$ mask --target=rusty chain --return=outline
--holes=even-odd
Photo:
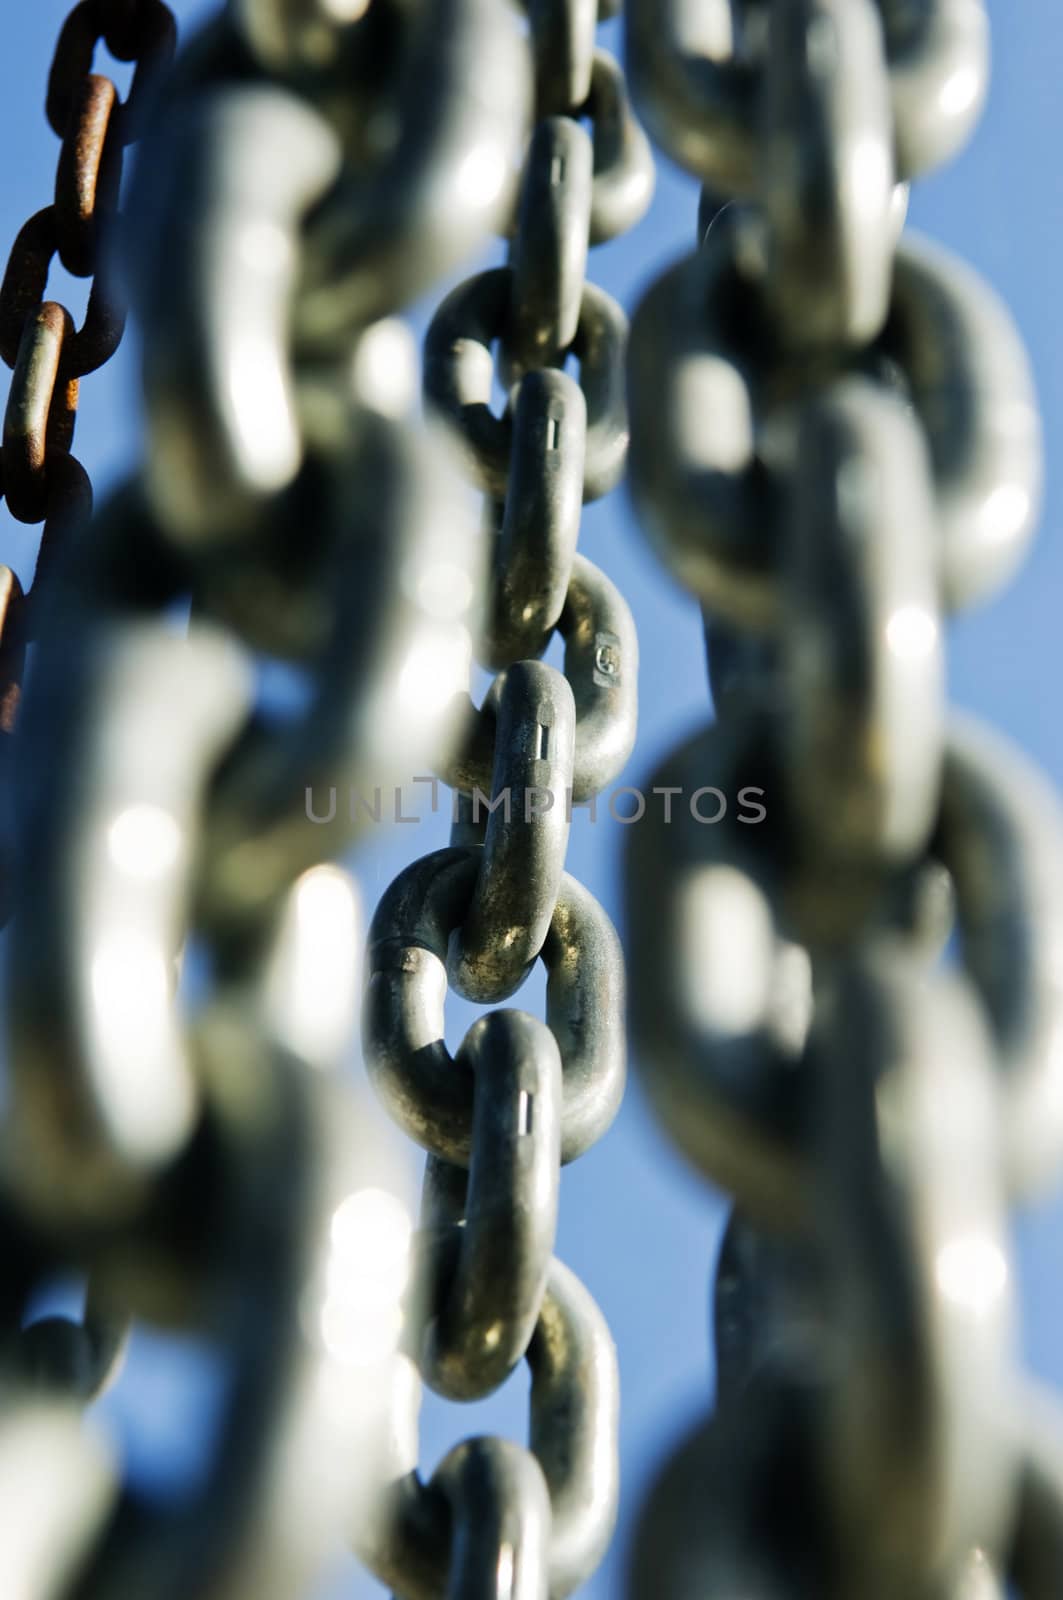
[[[628,63],[637,105],[656,140],[704,184],[696,251],[653,284],[634,316],[629,359],[632,493],[647,537],[704,609],[715,721],[668,758],[653,785],[762,791],[767,824],[651,825],[633,831],[627,868],[633,1028],[649,1091],[670,1134],[697,1168],[736,1197],[714,1280],[717,1404],[664,1469],[640,1522],[630,1587],[637,1600],[716,1594],[964,1600],[1016,1593],[1039,1600],[1059,1591],[1060,1441],[1017,1369],[1007,1204],[1058,1180],[1063,1158],[1063,1104],[1058,1073],[1063,1007],[1057,956],[1063,931],[1063,816],[1056,798],[1015,749],[944,707],[943,643],[947,615],[996,591],[1020,562],[1038,514],[1041,434],[1027,361],[1007,312],[971,270],[902,230],[908,182],[956,152],[979,114],[988,78],[988,27],[982,0],[817,0],[699,7],[686,0],[629,0]]]
[[[121,185],[124,148],[136,139],[139,112],[174,51],[176,31],[173,17],[161,0],[80,0],[62,26],[48,76],[46,119],[61,142],[53,201],[28,220],[15,238],[0,285],[0,356],[12,371],[0,448],[0,494],[16,521],[43,524],[33,582],[26,591],[10,565],[0,565],[0,730],[6,784],[28,645],[34,637],[40,586],[61,550],[92,512],[92,489],[87,473],[72,452],[80,379],[110,360],[122,337],[125,316],[110,254]],[[66,307],[47,296],[49,269],[54,258],[72,275],[92,279],[84,321],[79,330]],[[124,105],[111,78],[92,72],[96,46],[103,42],[117,60],[136,62],[133,91]],[[0,916],[9,914],[6,862]]]
[[[53,203],[33,216],[17,234],[0,287],[0,355],[12,372],[0,452],[0,491],[17,521],[44,524],[33,583],[25,590],[11,567],[0,565],[0,730],[3,736],[3,781],[8,788],[27,647],[34,639],[40,587],[65,544],[91,514],[92,492],[87,473],[71,453],[80,379],[109,360],[121,339],[124,317],[107,254],[117,219],[123,151],[137,136],[137,110],[173,54],[177,31],[171,13],[157,0],[138,0],[125,6],[82,0],[65,20],[55,48],[47,85],[46,118],[61,142]],[[106,1384],[124,1345],[128,1320],[100,1305],[90,1286],[83,1322],[44,1316],[4,1331],[3,1342],[8,1361],[32,1386],[58,1385],[89,1400]],[[70,311],[46,295],[50,264],[56,255],[71,274],[92,279],[84,326],[76,332]],[[96,46],[103,41],[117,59],[136,62],[134,93],[124,105],[111,79],[91,72]],[[2,916],[9,916],[9,863],[3,862]],[[26,1287],[16,1269],[15,1307],[22,1310]],[[19,1223],[8,1217],[9,1228],[17,1235]]]
[[[55,559],[54,547],[91,513],[92,497],[87,474],[71,452],[80,380],[110,359],[122,338],[124,312],[109,248],[118,208],[125,148],[137,138],[142,109],[158,76],[172,59],[176,38],[174,19],[162,0],[79,0],[60,30],[48,78],[46,104],[47,122],[61,142],[53,201],[28,220],[15,238],[0,287],[0,356],[13,373],[5,414],[0,485],[12,516],[23,523],[44,523],[36,570],[43,575]],[[67,307],[47,298],[49,269],[54,258],[73,276],[92,280],[83,325],[78,329]],[[13,598],[6,606],[0,650],[24,644],[33,632],[22,616],[28,599],[8,567],[2,577]],[[93,71],[95,51],[101,43],[120,61],[135,63],[133,88],[123,104],[112,79]],[[17,690],[19,673],[5,673],[5,705]]]

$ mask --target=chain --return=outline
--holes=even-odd
[[[17,521],[43,525],[33,588],[26,593],[12,567],[0,564],[0,722],[5,768],[10,764],[10,737],[16,724],[27,646],[34,636],[38,582],[48,574],[58,551],[92,512],[92,489],[84,468],[71,453],[81,379],[109,360],[122,338],[124,315],[108,247],[116,220],[125,148],[136,140],[141,110],[156,78],[173,54],[176,32],[172,15],[160,0],[121,5],[107,0],[80,0],[60,30],[48,78],[46,119],[61,142],[53,202],[29,219],[15,238],[0,287],[0,356],[13,373],[8,395],[0,457],[0,493]],[[68,273],[92,279],[83,326],[76,330],[71,312],[46,296],[50,265],[56,256]],[[92,72],[94,52],[101,41],[118,60],[136,62],[133,90],[124,104],[110,78]],[[8,915],[6,882],[1,915]]]
[[[392,313],[461,261],[509,213],[530,95],[525,44],[497,0],[375,1],[362,18],[284,0],[230,7],[188,45],[159,97],[132,185],[125,271],[142,325],[148,447],[144,464],[57,565],[19,730],[16,931],[9,953],[10,1090],[0,1190],[10,1246],[5,1293],[0,1458],[32,1512],[5,1525],[5,1586],[28,1600],[189,1595],[278,1600],[310,1589],[351,1525],[362,1527],[389,1450],[409,1364],[398,1348],[409,1315],[410,1225],[390,1163],[336,1072],[357,1011],[360,923],[355,885],[331,860],[357,842],[365,820],[339,811],[316,826],[308,797],[319,784],[362,791],[451,760],[479,611],[485,545],[444,442],[411,415],[410,349]],[[145,1501],[128,1471],[81,1428],[77,1407],[109,1377],[129,1319],[205,1343],[221,1375],[222,1399],[203,1475],[177,1505]],[[59,107],[101,31],[116,54],[132,49],[136,7],[80,6],[67,30],[54,92]],[[86,1318],[19,1339],[22,1311],[43,1282],[64,1271],[88,1277]],[[262,682],[278,660],[302,690],[289,714],[262,695]],[[560,958],[604,935],[573,893],[561,913],[580,923]],[[562,1272],[555,1317],[596,1327]],[[611,1367],[602,1355],[605,1411]]]
[[[82,0],[65,20],[57,42],[48,79],[46,110],[49,125],[62,141],[52,204],[35,214],[17,234],[0,287],[0,355],[12,370],[0,457],[0,489],[17,521],[44,524],[33,585],[25,592],[12,568],[0,565],[0,727],[4,736],[4,784],[10,788],[14,735],[28,644],[33,640],[39,614],[38,591],[60,553],[91,513],[92,491],[87,474],[71,452],[81,377],[97,369],[113,355],[123,333],[124,313],[107,251],[116,222],[125,149],[137,139],[144,102],[173,54],[176,32],[172,14],[158,0],[119,7]],[[58,1389],[88,1402],[104,1388],[116,1371],[128,1335],[128,1317],[104,1304],[91,1280],[81,1321],[50,1315],[22,1322],[31,1274],[47,1266],[50,1254],[4,1209],[13,1248],[12,1294],[0,1339],[8,1366],[33,1393]],[[55,256],[72,275],[92,279],[84,325],[77,332],[69,310],[46,296],[50,266]],[[123,104],[111,79],[91,72],[96,46],[102,41],[118,60],[136,62],[130,98]],[[4,883],[3,917],[9,917],[8,882]]]
[[[595,43],[609,0],[528,0],[520,21],[498,0],[233,0],[189,45],[153,97],[149,78],[172,54],[172,20],[159,0],[82,0],[62,28],[47,111],[63,142],[55,203],[21,230],[0,293],[0,352],[15,369],[1,464],[13,514],[42,522],[48,601],[28,615],[15,575],[0,568],[4,706],[13,713],[26,641],[39,646],[17,727],[15,925],[6,972],[10,1086],[0,1151],[0,1205],[9,1247],[0,1307],[0,1464],[15,1507],[5,1526],[5,1585],[22,1600],[289,1600],[317,1582],[341,1537],[404,1599],[559,1600],[591,1576],[611,1539],[618,1501],[616,1355],[601,1310],[554,1251],[561,1171],[606,1132],[625,1077],[624,961],[610,919],[564,866],[572,814],[617,778],[635,743],[638,645],[626,601],[577,547],[582,505],[612,491],[626,468],[646,533],[704,610],[715,721],[686,741],[654,778],[658,794],[757,798],[753,809],[664,807],[628,835],[633,1031],[655,1108],[684,1154],[736,1198],[713,1283],[718,1402],[666,1467],[640,1520],[631,1581],[636,1600],[721,1594],[877,1600],[1058,1600],[1063,1505],[1063,1425],[1017,1368],[1007,1207],[1056,1180],[1062,1167],[1063,813],[1021,755],[945,707],[943,633],[950,614],[997,591],[1021,560],[1037,516],[1042,442],[1027,361],[1005,308],[962,264],[903,233],[908,183],[959,150],[980,112],[989,71],[983,0],[629,0],[631,92],[654,138],[704,184],[697,249],[650,287],[633,322],[586,274],[590,249],[635,225],[650,201],[654,167],[617,62]],[[207,1344],[223,1381],[205,1472],[179,1504],[151,1503],[80,1421],[139,1323]],[[367,1072],[386,1111],[427,1156],[416,1230],[357,1096],[337,1072],[359,1008],[360,903],[339,857],[361,843],[371,813],[336,801],[415,781],[453,788],[452,841],[399,874],[370,925],[361,1020]],[[143,329],[146,459],[78,538],[90,491],[70,451],[79,378],[106,359],[122,331],[104,240],[117,208],[123,146],[143,131],[122,264]],[[423,1384],[456,1403],[491,1395],[525,1361],[531,1374],[528,1439],[468,1438],[422,1478],[416,1425]],[[459,283],[436,309],[423,348],[424,419],[414,413],[414,351],[397,317],[495,235],[507,239],[506,262]],[[42,1284],[71,1271],[87,1282],[84,1317],[23,1321]],[[44,295],[53,255],[93,284],[83,328]],[[451,1055],[444,1036],[447,990],[488,1009]],[[136,68],[127,103],[90,68],[99,41]],[[541,958],[547,974],[545,1021],[506,1005]],[[477,706],[473,660],[495,675]],[[542,659],[559,634],[563,671]]]
[[[472,1591],[542,1599],[567,1595],[595,1571],[613,1532],[618,1495],[616,1355],[600,1310],[554,1252],[560,1170],[603,1135],[619,1105],[625,1072],[623,970],[617,938],[602,908],[563,868],[573,805],[591,802],[624,766],[635,740],[637,648],[631,612],[604,573],[576,552],[581,505],[610,491],[623,471],[628,440],[623,377],[626,319],[616,302],[584,277],[589,248],[634,225],[650,201],[654,174],[648,145],[630,112],[619,64],[595,45],[596,3],[533,0],[528,9],[535,75],[535,112],[506,263],[461,283],[440,306],[425,337],[424,396],[455,430],[471,480],[484,494],[492,561],[480,660],[497,674],[479,710],[466,696],[465,733],[443,776],[456,790],[451,845],[410,865],[381,899],[370,932],[364,1036],[367,1067],[392,1117],[427,1153],[417,1249],[419,1309],[410,1348],[421,1378],[445,1398],[464,1402],[491,1394],[525,1358],[531,1373],[529,1448],[491,1437],[463,1441],[424,1483],[416,1473],[418,1387],[412,1383],[395,1426],[396,1450],[357,1546],[375,1573],[408,1600]],[[548,974],[545,1024],[520,1010],[495,1010],[475,1021],[453,1058],[443,1042],[446,987],[483,1006],[508,1000],[540,957]],[[540,661],[556,631],[565,640],[564,673]],[[508,397],[501,417],[491,409],[493,377]],[[579,360],[579,383],[563,370],[569,356]]]
[[[763,804],[705,827],[683,809],[633,831],[627,868],[633,1029],[655,1109],[687,1158],[736,1198],[714,1279],[717,1409],[690,1434],[653,1489],[637,1535],[631,1592],[641,1600],[714,1594],[974,1598],[1058,1593],[1062,1433],[1017,1371],[1006,1206],[1058,1179],[1063,1157],[1063,1103],[1057,1074],[1063,1013],[1057,954],[1063,934],[1063,818],[1055,795],[1010,745],[944,709],[943,633],[949,615],[997,590],[1021,560],[1037,515],[1041,436],[1027,361],[1007,312],[972,271],[902,230],[909,182],[959,149],[981,109],[988,75],[988,25],[981,0],[803,0],[696,7],[681,0],[629,0],[628,53],[635,100],[654,138],[704,184],[697,250],[652,285],[633,319],[629,364],[632,493],[645,530],[663,559],[704,608],[715,721],[674,752],[654,778],[655,791],[758,795]]]

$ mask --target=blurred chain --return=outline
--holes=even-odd
[[[387,1466],[411,1368],[397,1346],[409,1314],[410,1224],[389,1161],[336,1077],[358,1008],[360,916],[353,880],[330,861],[357,841],[367,821],[353,806],[316,820],[314,789],[365,793],[451,761],[480,613],[485,550],[446,440],[413,418],[413,350],[391,313],[465,258],[510,212],[531,94],[526,43],[500,0],[377,0],[357,15],[299,0],[246,0],[211,21],[180,57],[153,112],[133,186],[123,264],[141,320],[148,445],[145,462],[55,571],[18,737],[17,935],[8,951],[10,1090],[0,1173],[10,1259],[2,1287],[0,1465],[6,1488],[4,1583],[23,1600],[149,1600],[187,1593],[227,1600],[286,1600],[310,1590],[350,1526],[363,1527]],[[144,1500],[131,1476],[81,1431],[76,1409],[109,1375],[130,1318],[206,1344],[222,1379],[222,1399],[196,1487],[175,1504]],[[91,0],[65,27],[48,106],[54,121],[86,98],[85,137],[66,161],[86,195],[130,130],[159,13]],[[609,1341],[583,1291],[556,1268],[541,1315],[538,1416],[567,1461],[589,1360],[602,1376],[582,1434],[595,1450],[616,1401]],[[10,277],[9,302],[30,305],[53,248],[84,268],[95,227],[91,202],[75,214],[63,179],[54,219],[35,223],[30,270]],[[616,977],[616,939],[574,889],[549,916],[567,1000],[583,996],[568,967],[577,955]],[[140,65],[121,122],[80,87],[98,38]],[[73,1272],[89,1282],[84,1322],[20,1327],[26,1307],[54,1276]],[[85,335],[49,322],[56,374],[65,345],[81,373],[110,303],[98,277]],[[448,1494],[486,1473],[505,1490],[506,1452],[454,1464]],[[280,662],[298,693],[285,713],[261,689]],[[583,1524],[581,1466],[562,1494],[573,1539]],[[549,1140],[549,1102],[535,1105],[536,1138]],[[618,1005],[607,1066],[617,1076]],[[521,1456],[512,1479],[539,1483]],[[189,946],[194,1007],[180,965]]]
[[[371,926],[364,1038],[368,1069],[392,1117],[428,1152],[417,1246],[419,1311],[410,1348],[422,1379],[443,1396],[464,1402],[491,1394],[525,1358],[531,1371],[529,1449],[493,1437],[468,1440],[447,1456],[426,1485],[417,1475],[416,1384],[396,1422],[394,1459],[358,1543],[367,1564],[405,1600],[439,1600],[454,1593],[560,1600],[594,1572],[613,1533],[618,1493],[616,1359],[607,1326],[587,1291],[553,1255],[561,1164],[575,1159],[604,1133],[619,1106],[625,1071],[623,969],[617,938],[602,908],[563,868],[573,805],[592,803],[629,758],[636,726],[637,646],[630,610],[603,572],[576,552],[582,504],[609,492],[623,472],[628,437],[623,378],[626,320],[618,304],[585,277],[588,249],[635,225],[651,199],[654,171],[647,141],[631,115],[618,62],[595,45],[595,0],[531,0],[528,9],[535,72],[536,118],[524,162],[507,263],[459,284],[438,309],[425,338],[425,398],[454,428],[472,482],[484,492],[492,565],[480,661],[498,673],[478,710],[466,695],[465,735],[441,774],[455,789],[451,845],[406,869],[382,898]],[[517,991],[539,958],[548,970],[546,1024],[519,1010],[496,1010],[474,1022],[453,1058],[443,1042],[447,986],[477,1004],[496,1005]],[[539,661],[556,631],[565,640],[564,672]],[[501,417],[491,409],[495,385],[507,396]],[[577,360],[578,382],[563,369]]]
[[[628,0],[628,61],[635,100],[654,137],[705,185],[696,252],[653,284],[633,319],[628,372],[632,493],[648,537],[704,609],[716,723],[688,740],[653,778],[654,789],[675,795],[710,785],[724,809],[708,827],[684,807],[632,831],[627,879],[633,1027],[649,1090],[669,1133],[701,1172],[736,1196],[715,1279],[717,1411],[691,1434],[653,1489],[637,1537],[630,1591],[640,1600],[716,1595],[961,1600],[1058,1595],[1063,1578],[1063,1434],[1017,1374],[1006,1205],[1058,1181],[1063,1158],[1063,983],[1063,819],[1057,799],[1016,752],[979,725],[945,714],[942,644],[946,615],[996,591],[1020,562],[1037,515],[1041,437],[1027,361],[1006,310],[966,266],[901,232],[908,181],[955,153],[981,110],[988,74],[988,25],[982,0],[719,0]],[[743,792],[761,800],[756,813],[734,811]]]
[[[989,57],[982,0],[630,0],[630,76],[653,133],[706,184],[698,251],[649,290],[633,326],[625,400],[623,312],[585,276],[589,248],[632,226],[650,201],[652,165],[617,63],[596,47],[594,0],[527,0],[529,48],[500,0],[234,0],[181,57],[155,114],[132,199],[127,272],[144,327],[147,460],[57,568],[19,737],[18,933],[8,955],[10,1090],[0,1189],[10,1259],[0,1287],[0,1470],[11,1496],[4,1560],[25,1600],[291,1597],[313,1584],[341,1531],[403,1599],[564,1597],[597,1567],[617,1516],[617,1372],[610,1332],[584,1286],[553,1256],[560,1175],[612,1122],[624,1075],[623,961],[609,918],[563,869],[572,805],[592,803],[630,756],[636,720],[636,638],[627,604],[576,548],[582,504],[609,492],[624,470],[631,403],[633,491],[651,538],[705,608],[717,721],[669,758],[655,789],[760,796],[767,822],[669,808],[631,833],[633,1021],[655,1103],[683,1151],[737,1197],[714,1285],[719,1405],[666,1470],[644,1515],[632,1578],[638,1600],[710,1594],[963,1600],[1059,1596],[1063,1542],[1063,1429],[1016,1374],[1006,1204],[1056,1179],[1062,1160],[1063,826],[1056,800],[1013,750],[944,712],[942,636],[945,614],[998,589],[1024,553],[1039,500],[1040,434],[1025,357],[1005,310],[958,262],[901,237],[906,182],[956,151],[982,105]],[[17,372],[2,456],[5,493],[52,526],[65,509],[76,382],[114,341],[117,313],[96,246],[152,63],[170,50],[164,7],[84,0],[63,28],[47,108],[64,141],[55,205],[24,228],[0,293],[0,332]],[[77,1421],[114,1370],[131,1318],[207,1341],[226,1380],[206,1472],[179,1507],[148,1505]],[[369,1074],[391,1116],[429,1155],[415,1236],[382,1156],[334,1076],[357,1008],[358,906],[351,879],[331,864],[369,825],[355,799],[431,773],[456,790],[452,844],[410,865],[385,893],[370,928],[364,1037]],[[460,1402],[490,1394],[526,1359],[531,1373],[528,1444],[467,1439],[425,1481],[416,1470],[420,1383]],[[425,341],[424,394],[449,427],[415,423],[401,310],[503,227],[509,260],[460,284],[439,307]],[[493,1009],[447,1051],[445,994],[498,1007],[543,959],[547,1018]],[[88,1282],[84,1319],[22,1321],[42,1285],[71,1270]],[[53,254],[95,281],[83,329],[43,297]],[[125,107],[89,72],[98,40],[138,69]],[[486,502],[486,552],[450,465],[453,444]],[[190,1009],[179,969],[184,944],[198,952],[204,996]],[[278,662],[297,691],[282,713],[261,687]],[[497,675],[479,707],[471,699],[473,653]],[[21,650],[20,592],[10,574],[0,592]],[[559,633],[564,671],[540,659]]]
[[[35,635],[38,588],[62,547],[92,512],[92,491],[86,472],[71,453],[80,378],[107,362],[121,339],[125,319],[108,252],[117,217],[124,149],[138,137],[137,109],[173,56],[177,33],[173,16],[159,0],[137,0],[124,6],[82,0],[67,17],[56,43],[47,86],[46,113],[51,129],[62,140],[53,203],[33,216],[16,236],[0,288],[0,355],[13,371],[0,452],[0,489],[14,518],[25,523],[44,522],[33,585],[25,592],[12,568],[0,565],[0,721],[4,785],[7,789],[27,646]],[[53,1316],[25,1322],[27,1283],[15,1268],[3,1337],[7,1363],[32,1390],[94,1397],[114,1375],[125,1343],[129,1318],[97,1303],[91,1284],[82,1321]],[[45,296],[51,262],[56,255],[71,274],[92,279],[84,325],[77,332],[69,310]],[[111,79],[91,72],[95,50],[102,41],[117,59],[136,62],[133,93],[123,104]],[[7,1218],[14,1256],[38,1254],[33,1269],[41,1269],[41,1244],[18,1241],[19,1219]],[[10,865],[4,860],[0,916],[9,916]]]

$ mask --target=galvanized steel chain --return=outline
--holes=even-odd
[[[525,1358],[532,1374],[528,1449],[498,1438],[470,1439],[449,1454],[426,1485],[417,1475],[416,1385],[397,1424],[394,1462],[359,1543],[368,1564],[406,1600],[435,1600],[452,1593],[564,1597],[592,1574],[610,1540],[617,1509],[617,1370],[609,1329],[585,1288],[553,1255],[560,1169],[602,1136],[618,1108],[625,1073],[623,971],[617,938],[603,909],[563,868],[573,805],[589,802],[621,771],[635,741],[637,650],[631,612],[605,574],[576,552],[582,504],[610,491],[623,471],[627,442],[623,368],[627,321],[617,303],[585,278],[588,248],[633,225],[649,203],[654,175],[647,141],[631,115],[618,62],[595,46],[596,0],[532,0],[528,7],[535,75],[535,122],[524,160],[507,264],[460,283],[440,306],[425,337],[425,398],[455,427],[472,481],[484,494],[492,561],[480,662],[498,673],[478,710],[467,697],[464,739],[441,773],[456,790],[451,846],[412,864],[385,893],[371,925],[364,1035],[367,1065],[392,1116],[427,1152],[419,1243],[421,1311],[412,1348],[422,1378],[442,1396],[465,1401],[491,1394]],[[516,1009],[495,1010],[474,1022],[453,1058],[443,1039],[447,986],[477,1004],[494,1005],[511,997],[540,958],[548,971],[546,1023]],[[564,673],[540,661],[556,631],[565,640]],[[501,417],[490,408],[496,381],[508,397]],[[570,356],[580,363],[578,383],[563,369]]]
[[[5,1522],[5,1575],[26,1600],[194,1595],[263,1600],[306,1592],[371,1499],[388,1452],[407,1367],[396,1346],[406,1309],[410,1232],[386,1163],[335,1074],[357,1011],[360,932],[355,884],[332,860],[356,841],[365,819],[343,806],[317,823],[307,797],[316,786],[359,791],[450,760],[480,607],[484,545],[444,441],[412,416],[406,338],[390,314],[462,260],[507,215],[531,97],[525,43],[499,0],[374,0],[361,16],[287,0],[246,0],[212,21],[181,56],[157,105],[134,181],[124,263],[142,325],[148,445],[145,463],[69,551],[49,588],[19,739],[17,934],[8,952],[10,1087],[0,1176],[12,1259],[3,1281],[5,1339],[43,1278],[65,1270],[89,1277],[83,1350],[22,1352],[4,1367],[0,1460],[28,1509]],[[76,1402],[93,1391],[128,1316],[208,1344],[224,1383],[204,1474],[178,1504],[151,1502],[80,1426]],[[567,1404],[593,1316],[561,1270],[546,1321],[542,1412]],[[126,50],[135,8],[82,6],[69,60],[82,61],[103,15],[111,49]],[[293,690],[286,709],[262,688],[279,661]]]
[[[638,1600],[709,1594],[959,1597],[1059,1593],[1063,1432],[1046,1422],[1017,1372],[1006,1205],[1057,1180],[1063,1163],[1062,998],[1063,819],[1055,795],[1010,745],[944,709],[943,636],[948,614],[996,591],[1021,559],[1037,514],[1041,465],[1039,420],[1025,356],[1007,312],[981,280],[942,251],[901,233],[908,181],[956,152],[979,113],[988,77],[988,27],[982,0],[746,0],[628,0],[628,68],[637,104],[655,138],[705,185],[697,250],[651,287],[633,319],[629,364],[632,493],[648,537],[704,608],[716,721],[675,751],[653,781],[664,792],[760,790],[765,817],[728,814],[711,828],[682,809],[632,831],[627,872],[633,1027],[650,1094],[669,1132],[697,1168],[736,1196],[714,1283],[718,1405],[665,1470],[642,1518],[631,1583]]]

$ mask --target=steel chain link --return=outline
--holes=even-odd
[[[637,105],[654,137],[705,184],[695,252],[652,285],[633,318],[628,375],[632,493],[648,537],[704,608],[716,722],[687,741],[654,777],[654,789],[759,793],[767,820],[732,814],[710,829],[683,814],[632,830],[627,871],[633,1030],[650,1093],[669,1132],[697,1168],[736,1197],[714,1280],[717,1405],[664,1470],[641,1519],[630,1586],[638,1600],[713,1594],[891,1597],[1049,1596],[1060,1589],[1060,1432],[1030,1418],[1041,1405],[1017,1374],[1007,1204],[1058,1179],[1063,1157],[1063,1098],[1060,1082],[1063,819],[1057,799],[1010,745],[944,709],[943,634],[947,613],[993,593],[1018,565],[1037,515],[1041,465],[1039,421],[1025,355],[1005,309],[968,268],[923,242],[899,237],[907,181],[955,153],[982,107],[988,70],[988,28],[982,0],[798,0],[738,5],[628,0],[628,60]]]

